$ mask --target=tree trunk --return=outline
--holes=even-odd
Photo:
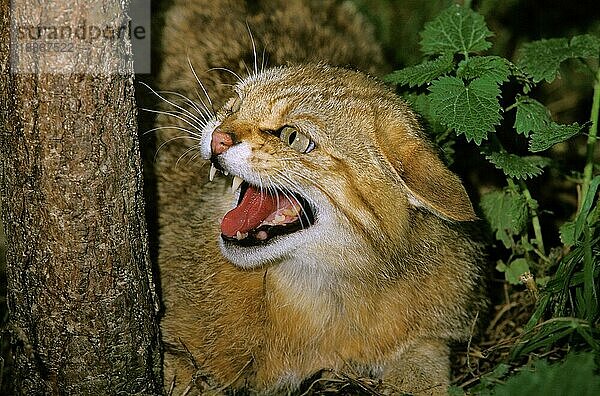
[[[148,253],[134,95],[131,50],[128,40],[116,50],[115,43],[92,42],[75,57],[62,59],[43,51],[18,54],[20,58],[8,56],[11,48],[10,20],[16,21],[17,26],[45,24],[77,26],[80,22],[106,18],[104,25],[127,19],[120,0],[35,2],[24,0],[12,1],[18,12],[10,9],[10,0],[0,0],[0,195],[3,199],[2,212],[7,241],[8,300],[15,369],[15,392],[22,394],[161,394],[162,390],[159,331],[156,317],[158,302],[154,289]],[[20,73],[16,72],[15,61],[25,68]],[[116,64],[123,67],[120,75],[113,71]]]

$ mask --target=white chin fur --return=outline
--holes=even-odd
[[[237,266],[250,269],[281,262],[290,259],[297,258],[301,261],[305,260],[307,255],[320,245],[332,246],[341,242],[343,230],[333,225],[340,224],[339,219],[334,220],[335,212],[326,202],[324,196],[320,199],[312,202],[315,212],[314,223],[309,227],[290,234],[275,237],[266,244],[248,247],[244,247],[225,243],[221,238],[220,245],[223,256]]]
[[[295,256],[300,248],[300,253],[315,241],[318,241],[323,232],[321,224],[316,221],[313,225],[306,229],[289,234],[275,237],[266,244],[247,247],[226,243],[221,239],[220,244],[221,250],[224,256],[235,265],[244,268],[255,268],[274,263]]]

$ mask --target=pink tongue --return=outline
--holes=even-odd
[[[248,186],[246,191],[240,204],[225,215],[221,223],[221,231],[225,236],[234,237],[239,233],[244,234],[257,227],[274,212],[278,210],[278,200],[281,208],[283,202],[288,199],[257,190],[254,186]]]

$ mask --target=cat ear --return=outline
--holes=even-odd
[[[420,138],[403,126],[395,126],[391,131],[388,127],[384,133],[380,133],[377,137],[382,151],[387,159],[392,165],[403,181],[410,195],[410,201],[418,206],[424,206],[439,216],[456,221],[471,221],[477,219],[468,195],[459,178],[444,165],[432,147],[424,140]]]

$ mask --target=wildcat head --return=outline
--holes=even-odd
[[[426,211],[449,221],[463,221],[476,219],[470,201],[459,179],[446,168],[424,138],[416,117],[407,105],[380,83],[362,73],[321,65],[272,68],[244,79],[234,87],[235,94],[204,128],[201,143],[201,156],[212,161],[211,179],[215,168],[234,176],[233,186],[237,191],[233,209],[224,215],[221,225],[221,243],[223,254],[237,266],[254,267],[291,258],[309,258],[329,246],[337,246],[330,252],[351,252],[363,246],[385,257],[403,244],[413,211]]]

